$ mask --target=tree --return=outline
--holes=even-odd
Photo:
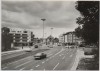
[[[75,30],[75,32],[78,32],[74,34],[79,38],[80,37],[82,37],[82,30],[80,26],[78,26]]]
[[[78,17],[77,20],[77,24],[78,24],[82,26],[80,30],[79,26],[77,29],[76,27],[76,31],[75,29],[77,35],[79,36],[77,37],[82,37],[85,41],[87,44],[92,44],[90,43],[97,44],[98,44],[99,40],[99,2],[97,1],[77,1],[76,8],[80,13],[81,15],[81,17]]]
[[[2,30],[2,50],[7,50],[11,49],[12,36],[9,34],[10,30],[9,28],[5,27],[3,27]]]
[[[54,42],[57,43],[59,42],[59,39],[58,38],[54,38]]]

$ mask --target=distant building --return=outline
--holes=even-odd
[[[75,34],[75,32],[67,32],[67,33],[60,35],[59,40],[61,43],[68,44],[80,44],[82,41],[82,39],[77,37]]]
[[[20,46],[21,45],[26,46],[30,44],[31,43],[33,43],[34,39],[34,35],[33,32],[29,31],[30,30],[18,29],[12,29],[11,27],[9,34],[10,32],[10,34],[13,38],[13,42],[15,46]],[[32,45],[33,44],[31,44],[31,45]]]
[[[59,37],[59,43],[64,43],[65,42],[65,38],[63,34],[62,33]]]

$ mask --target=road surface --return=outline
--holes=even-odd
[[[1,63],[2,70],[70,70],[72,67],[74,63],[76,55],[77,49],[75,48],[69,48],[69,49],[62,46],[58,46],[53,48],[47,49],[40,49],[35,51],[29,52],[22,51],[13,53],[13,54],[2,55],[2,63],[1,61],[2,65]],[[35,60],[34,57],[35,54],[39,52],[43,52],[47,54],[47,58],[39,60]]]

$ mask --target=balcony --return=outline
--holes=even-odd
[[[27,40],[22,40],[22,42],[27,42]]]
[[[21,34],[16,34],[13,36],[17,37],[21,37]]]
[[[28,37],[28,35],[26,34],[22,34],[22,37]]]
[[[15,39],[15,42],[19,42],[21,41],[17,39],[16,41]]]

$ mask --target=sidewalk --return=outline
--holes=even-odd
[[[84,57],[84,51],[82,49],[78,49],[77,52],[75,60],[73,65],[71,69],[71,71],[75,71],[81,58]]]
[[[2,55],[11,54],[17,52],[23,51],[27,48],[29,48],[29,46],[25,46],[24,45],[23,50],[21,46],[19,47],[14,47],[18,50],[13,50],[9,51],[1,52]],[[34,48],[34,46],[30,46],[33,52],[34,51],[40,49],[47,49],[48,48],[47,45],[44,45],[40,47],[39,45],[39,48]]]
[[[77,50],[77,54],[75,60],[75,61],[71,69],[73,71],[75,71],[78,65],[80,60],[83,58],[93,58],[95,56],[91,55],[84,55],[84,53],[83,49],[79,49]]]

